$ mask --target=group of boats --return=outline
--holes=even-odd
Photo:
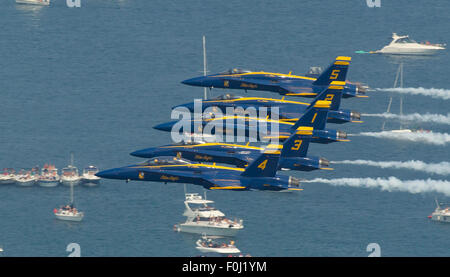
[[[55,187],[61,184],[68,186],[82,184],[88,186],[98,185],[101,178],[94,175],[99,171],[98,168],[92,165],[84,168],[82,174],[80,175],[77,167],[70,165],[62,169],[60,174],[55,166],[51,164],[45,164],[39,171],[39,167],[21,169],[17,172],[12,168],[5,168],[0,176],[0,185],[6,185],[15,184],[19,186],[28,187],[37,184],[42,187]]]
[[[204,197],[203,197],[197,193],[185,193],[185,210],[183,215],[187,217],[186,221],[175,225],[173,230],[180,232],[184,232],[194,234],[200,234],[203,236],[198,240],[196,242],[196,249],[205,253],[234,254],[238,254],[242,252],[236,247],[234,240],[227,243],[223,242],[219,243],[214,239],[219,239],[225,237],[231,237],[236,235],[238,231],[242,230],[244,227],[242,219],[234,219],[232,220],[226,217],[224,213],[211,205],[215,202],[206,198],[206,191]]]

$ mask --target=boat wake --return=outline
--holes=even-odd
[[[379,114],[362,114],[362,116],[369,117],[380,117],[388,119],[398,119],[404,121],[428,122],[435,123],[443,124],[447,124],[450,125],[450,113],[446,115],[434,114],[428,114],[430,113],[422,114],[416,113],[405,115],[401,115],[389,113],[381,113]]]
[[[404,162],[396,161],[382,161],[360,160],[344,160],[342,161],[334,161],[330,163],[337,164],[342,164],[363,165],[372,166],[382,168],[408,169],[429,173],[443,175],[450,175],[450,162],[432,163],[426,163],[422,161],[412,160]]]
[[[391,139],[408,141],[417,142],[422,142],[427,144],[440,145],[445,145],[450,142],[450,134],[446,133],[428,132],[400,132],[383,131],[379,132],[362,132],[358,134],[351,134],[351,136],[365,136]]]
[[[302,182],[304,183],[324,183],[336,186],[348,186],[353,187],[374,188],[378,188],[384,191],[392,192],[397,191],[413,193],[418,193],[437,192],[445,194],[446,196],[450,196],[450,182],[443,180],[434,180],[430,179],[422,180],[401,180],[392,176],[388,178],[342,178],[330,179],[318,178]]]
[[[421,87],[417,88],[377,88],[374,90],[381,91],[393,92],[397,93],[406,94],[418,95],[429,96],[433,98],[448,100],[450,99],[450,90],[445,89],[431,88],[426,88]]]

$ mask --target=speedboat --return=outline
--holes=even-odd
[[[380,50],[375,51],[372,53],[393,54],[418,55],[431,55],[436,53],[437,51],[445,49],[445,44],[437,44],[423,43],[419,43],[411,39],[410,39],[408,35],[404,36],[400,36],[395,33],[392,34],[392,39],[391,43],[384,47]]]
[[[15,182],[15,170],[11,168],[5,168],[1,174],[0,175],[0,185],[14,184]]]
[[[208,204],[214,203],[214,201],[204,199],[197,193],[186,193],[184,203],[186,208],[183,215],[187,217],[186,222],[175,225],[175,230],[181,232],[193,233],[209,235],[228,236],[234,236],[240,230],[244,228],[242,219],[236,219],[233,221],[225,217],[225,214]]]
[[[24,4],[41,5],[46,6],[50,5],[50,0],[16,0],[16,3],[23,4]]]
[[[92,165],[83,169],[82,180],[83,184],[87,186],[91,186],[99,184],[101,178],[95,175],[95,174],[99,172],[99,169],[96,167]]]
[[[46,187],[55,187],[59,185],[60,181],[60,177],[58,173],[58,169],[53,165],[43,165],[45,166],[41,169],[41,173],[38,179],[38,182],[39,186]]]
[[[437,206],[435,210],[429,217],[431,220],[443,222],[450,222],[450,206],[445,208],[441,208],[440,202],[439,204],[437,200],[436,201]]]
[[[234,241],[230,241],[230,243],[229,244],[225,243],[218,243],[212,240],[212,238],[206,236],[202,236],[202,238],[196,241],[196,249],[197,249],[202,252],[211,252],[223,254],[236,254],[242,252],[234,245]]]
[[[61,183],[64,185],[68,186],[73,185],[78,185],[81,181],[81,177],[78,172],[78,169],[72,165],[70,165],[62,169],[61,179]]]
[[[32,186],[35,184],[38,178],[37,170],[35,169],[21,169],[17,175],[15,177],[15,184],[19,186],[27,187]]]
[[[71,205],[69,205],[63,206],[58,209],[54,209],[54,213],[57,219],[61,220],[70,221],[74,221],[78,222],[82,220],[84,216],[84,213],[76,209],[72,203]]]

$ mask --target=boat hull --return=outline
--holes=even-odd
[[[82,220],[84,216],[84,214],[76,215],[77,216],[69,215],[59,214],[55,214],[56,218],[60,220],[69,221],[73,221],[78,222]]]
[[[38,183],[39,186],[44,187],[55,187],[59,185],[60,181],[58,180],[39,180]]]
[[[95,186],[99,185],[100,181],[100,179],[89,179],[83,178],[82,180],[82,184],[85,186]]]
[[[82,179],[70,180],[65,179],[67,180],[65,180],[61,179],[61,183],[65,186],[76,186],[80,184],[81,180]]]
[[[25,0],[16,0],[16,3],[21,4],[29,4],[33,5],[48,6],[50,5],[50,2],[42,1]]]
[[[378,53],[396,55],[432,55],[436,54],[439,50],[443,50],[442,49],[438,48],[433,49],[413,48],[401,48],[403,49],[396,48],[385,48],[383,49],[378,51]]]
[[[433,214],[431,218],[432,220],[442,222],[446,222],[450,223],[450,217],[449,215]]]
[[[209,226],[190,224],[185,224],[183,223],[178,225],[178,231],[183,232],[189,233],[202,234],[212,236],[235,236],[240,229],[236,228],[223,228],[219,227]]]
[[[33,186],[36,182],[36,180],[34,180],[20,181],[16,180],[15,184],[18,186],[25,187],[29,187]]]
[[[11,179],[4,179],[0,180],[0,185],[7,185],[14,184],[15,182],[14,178],[9,178]]]

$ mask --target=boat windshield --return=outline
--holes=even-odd
[[[225,94],[218,96],[212,99],[213,100],[231,100],[235,99],[244,98],[241,96],[237,96],[233,94]]]
[[[233,68],[221,73],[222,74],[240,74],[253,72],[251,70],[247,70],[238,68]]]
[[[413,40],[408,37],[403,37],[405,38],[401,38],[396,41],[396,43],[417,43],[417,42]]]
[[[156,157],[146,161],[146,162],[139,164],[140,165],[147,166],[151,166],[170,165],[183,165],[190,164],[190,162],[184,159],[176,157],[164,156],[160,157]]]

